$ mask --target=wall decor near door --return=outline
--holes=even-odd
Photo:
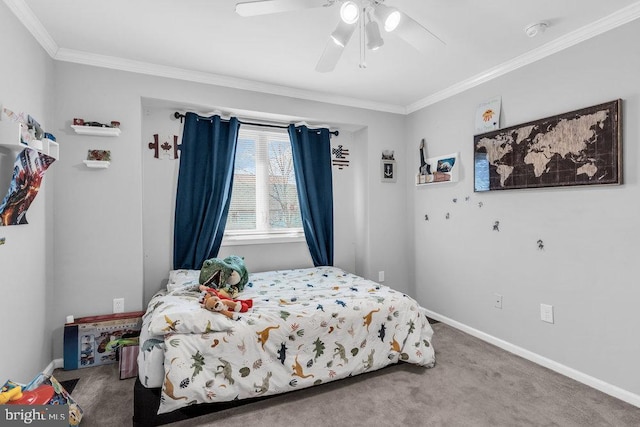
[[[56,159],[32,148],[26,148],[17,155],[14,165],[12,180],[8,192],[0,204],[0,226],[27,224],[26,213],[38,192],[47,169]]]
[[[154,151],[154,158],[159,159],[171,159],[169,160],[179,159],[179,152],[181,144],[178,143],[178,135],[172,135],[173,142],[171,143],[167,140],[160,142],[159,134],[153,134],[154,142],[148,143],[148,148]]]
[[[396,162],[394,156],[394,151],[390,150],[385,150],[382,152],[381,167],[381,182],[396,182]]]
[[[602,184],[621,184],[622,178],[621,121],[621,99],[614,101],[474,136],[474,191],[478,191]]]
[[[349,154],[349,150],[343,147],[343,145],[339,145],[335,148],[332,148],[332,165],[337,167],[341,171],[344,167],[349,167],[349,162],[346,158]]]

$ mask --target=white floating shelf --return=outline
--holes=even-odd
[[[8,149],[15,153],[19,153],[26,148],[29,148],[57,159],[59,158],[59,144],[56,142],[47,138],[39,140],[33,139],[28,144],[22,142],[22,130],[25,125],[21,123],[12,121],[2,112],[2,107],[0,104],[0,146]]]
[[[90,168],[107,168],[110,166],[110,162],[108,161],[86,160],[84,160],[85,165]]]
[[[76,133],[82,135],[105,136],[115,137],[119,136],[121,132],[120,128],[107,127],[89,126],[84,126],[72,125],[72,127]]]
[[[453,153],[448,155],[430,158],[426,159],[425,161],[430,167],[432,174],[430,175],[417,175],[415,185],[419,187],[424,186],[430,186],[436,184],[443,184],[455,182],[458,182],[459,158],[458,153]],[[440,178],[447,178],[439,181],[432,172],[436,172]]]

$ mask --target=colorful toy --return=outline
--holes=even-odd
[[[4,391],[4,386],[2,392],[0,392],[0,404],[5,404],[11,401],[16,400],[22,398],[23,395],[21,386],[15,386]]]
[[[9,404],[24,405],[43,405],[47,404],[51,401],[55,394],[54,388],[50,385],[41,385],[31,390],[22,392],[20,398],[12,400],[8,402]]]
[[[203,293],[201,303],[203,308],[213,312],[218,312],[233,320],[235,313],[242,312],[246,312],[252,307],[253,303],[251,299],[243,300],[237,300],[230,298],[226,292],[200,285],[200,289]]]
[[[232,255],[224,259],[214,258],[205,260],[200,270],[199,283],[212,288],[225,290],[231,298],[234,298],[241,292],[248,281],[248,272],[245,266],[243,257]]]
[[[116,350],[116,348],[122,347],[128,345],[139,345],[139,337],[131,337],[129,338],[121,338],[112,340],[107,343],[105,348],[107,352],[112,352]]]

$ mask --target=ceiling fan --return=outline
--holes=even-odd
[[[261,0],[237,3],[235,10],[241,16],[246,17],[286,12],[319,7],[329,7],[340,4],[340,20],[328,40],[323,53],[314,69],[319,72],[328,72],[333,71],[345,48],[355,31],[359,28],[360,36],[360,68],[366,68],[365,55],[366,49],[375,50],[383,45],[384,41],[380,33],[380,24],[386,33],[393,33],[422,53],[426,53],[432,46],[433,39],[444,44],[441,39],[405,13],[396,8],[385,5],[383,0]]]

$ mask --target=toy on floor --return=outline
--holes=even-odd
[[[107,343],[105,348],[107,352],[112,352],[116,350],[116,348],[123,347],[129,345],[139,345],[139,337],[131,337],[129,338],[120,338],[112,340]]]
[[[4,391],[4,386],[2,392],[0,392],[0,404],[5,404],[11,401],[16,400],[22,398],[23,395],[21,386],[15,386]]]
[[[44,405],[49,403],[55,394],[54,388],[49,385],[41,385],[36,388],[32,390],[28,391],[23,391],[20,398],[8,402],[8,404],[25,405]]]
[[[203,292],[201,303],[203,308],[213,312],[218,312],[233,320],[235,313],[242,312],[246,312],[252,307],[253,303],[251,299],[243,300],[231,299],[226,292],[222,291],[202,285],[198,288]]]

